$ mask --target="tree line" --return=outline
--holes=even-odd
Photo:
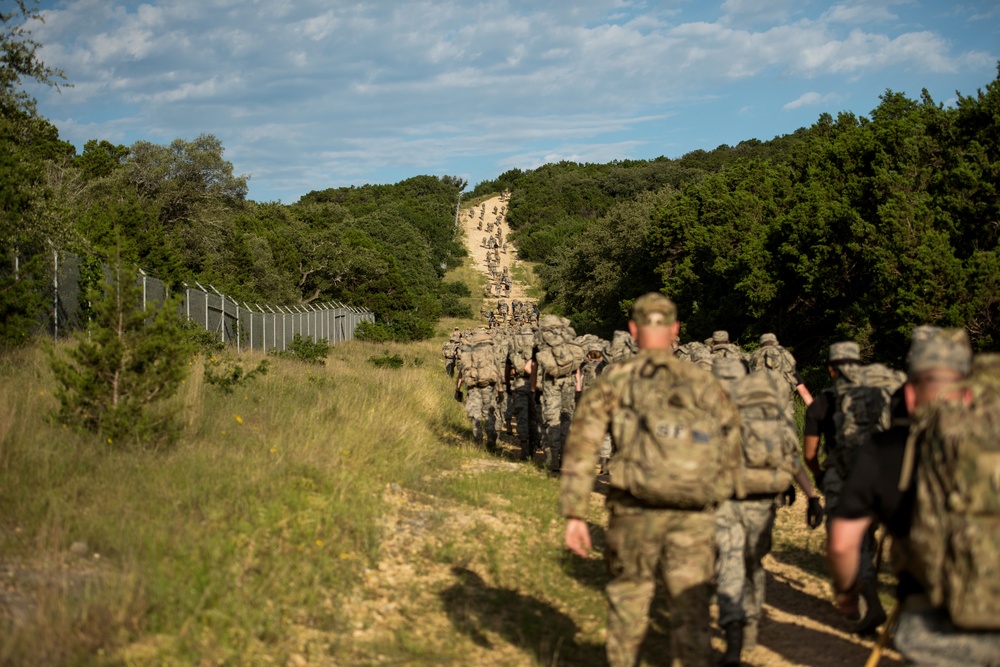
[[[238,300],[292,304],[337,300],[373,310],[378,322],[366,333],[378,339],[412,340],[430,336],[438,316],[471,314],[441,278],[466,253],[454,236],[455,205],[466,182],[456,177],[417,176],[396,184],[328,189],[307,194],[293,205],[248,201],[248,176],[236,174],[219,139],[206,133],[192,140],[179,138],[165,146],[142,140],[127,146],[96,139],[87,142],[79,154],[37,110],[34,99],[24,92],[24,82],[31,80],[58,87],[65,85],[62,72],[46,67],[36,56],[38,45],[30,36],[31,21],[40,20],[35,6],[19,1],[17,8],[0,14],[0,47],[4,55],[0,71],[0,256],[0,340],[4,345],[26,340],[37,322],[51,269],[47,260],[53,247],[87,257],[87,279],[100,281],[102,264],[111,258],[139,267],[177,288],[183,281],[209,283]]]
[[[683,337],[700,340],[722,327],[732,338],[753,345],[761,333],[770,331],[818,366],[829,342],[848,338],[858,341],[868,356],[901,363],[912,327],[922,323],[966,327],[978,349],[995,349],[1000,340],[1000,197],[1000,76],[972,95],[958,95],[951,107],[936,103],[925,90],[917,101],[889,89],[869,116],[822,114],[814,125],[768,142],[753,140],[709,152],[697,151],[678,159],[594,164],[558,163],[530,171],[511,171],[474,189],[511,189],[508,218],[521,254],[540,263],[547,308],[569,316],[578,330],[606,335],[620,326],[635,295],[661,289],[676,301],[684,318]]]

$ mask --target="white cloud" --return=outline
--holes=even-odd
[[[800,97],[783,105],[782,109],[787,111],[809,106],[814,106],[835,100],[837,96],[831,93],[824,95],[814,91],[810,91],[801,95]]]

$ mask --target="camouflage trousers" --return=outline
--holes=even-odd
[[[496,398],[496,390],[494,385],[483,387],[467,387],[467,393],[465,403],[465,411],[473,425],[473,437],[477,444],[481,444],[485,433],[487,447],[493,447],[497,441],[495,404]]]
[[[894,635],[895,646],[911,664],[933,667],[995,667],[1000,665],[1000,632],[970,632],[954,627],[946,610],[931,607],[928,598],[922,595],[911,595],[904,601]]]
[[[775,498],[769,497],[765,499],[739,500],[729,500],[720,505],[715,514],[715,533],[718,552],[718,559],[716,564],[717,594],[719,610],[719,625],[723,627],[735,622],[756,624],[760,618],[765,592],[765,572],[761,560],[771,551],[772,533],[776,513]]]
[[[445,359],[445,370],[448,377],[454,377],[455,365],[455,359]]]
[[[575,377],[571,375],[559,378],[546,377],[540,382],[542,393],[542,416],[546,465],[550,471],[558,471],[561,466],[562,449],[569,431],[569,427],[575,407]]]
[[[531,415],[531,403],[534,399],[528,379],[523,377],[515,377],[511,379],[508,403],[509,417],[513,419],[515,438],[520,448],[521,458],[529,458],[533,453],[531,431],[532,426]]]
[[[835,467],[828,468],[823,477],[823,490],[825,501],[826,525],[827,535],[829,539],[830,521],[839,502],[839,498],[843,485],[843,478]],[[871,529],[864,535],[861,545],[861,556],[859,566],[859,581],[875,583],[877,578],[874,566],[874,561],[877,545],[875,538],[875,530],[878,526],[873,522]]]
[[[712,661],[709,608],[715,555],[714,536],[714,512],[622,507],[609,503],[610,515],[606,538],[606,560],[611,580],[606,589],[609,605],[607,628],[607,656],[611,667],[631,667],[635,665],[649,624],[649,610],[658,578],[664,583],[668,594],[671,630],[672,665],[689,667],[708,666]]]

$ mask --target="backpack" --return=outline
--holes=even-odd
[[[638,350],[636,342],[628,331],[619,330],[614,332],[612,340],[606,348],[605,356],[609,364],[618,362],[629,358],[635,354]]]
[[[712,359],[711,348],[699,341],[691,341],[677,348],[675,355],[677,358],[695,363],[707,371],[711,371],[712,365]]]
[[[445,360],[455,360],[458,355],[458,351],[460,344],[457,340],[449,340],[444,343],[442,347],[442,354]]]
[[[704,509],[728,497],[731,492],[723,477],[721,437],[716,419],[710,407],[696,405],[690,385],[691,372],[677,372],[678,362],[671,356],[648,355],[627,363],[628,378],[623,381],[619,407],[612,418],[611,433],[618,451],[609,463],[611,485],[626,490],[638,499],[653,505],[681,509]]]
[[[468,387],[484,387],[497,384],[500,380],[500,375],[496,361],[493,342],[489,336],[481,335],[474,338],[469,345],[463,347],[460,353],[460,361],[463,380]]]
[[[730,394],[740,413],[742,420],[741,430],[745,468],[746,490],[747,494],[777,494],[788,488],[799,465],[799,454],[796,427],[786,411],[782,377],[778,374],[766,371],[747,375],[728,384]]]
[[[746,355],[740,347],[732,343],[714,344],[711,349],[711,356],[716,357],[731,358],[743,361],[746,359]]]
[[[525,376],[524,367],[531,358],[534,345],[535,335],[533,331],[528,327],[523,327],[512,335],[508,357],[512,367],[512,371],[515,376]]]
[[[865,366],[841,366],[840,375],[834,382],[834,409],[833,419],[836,437],[833,449],[827,454],[844,479],[851,469],[858,447],[870,442],[873,433],[889,428],[891,420],[890,398],[906,379],[905,374],[881,364],[875,363]]]
[[[795,391],[796,383],[795,375],[796,365],[794,357],[785,348],[775,345],[764,345],[753,352],[750,357],[748,363],[750,373],[756,373],[764,371],[768,371],[779,374],[789,386],[791,391]]]
[[[934,607],[946,608],[954,625],[967,630],[1000,630],[1000,375],[1000,355],[979,355],[988,358],[993,369],[979,374],[975,368],[971,379],[957,386],[971,393],[971,400],[940,401],[921,413],[909,436],[899,488],[906,489],[915,477],[916,492],[914,511],[904,559],[906,569],[922,583]],[[916,459],[916,466],[905,464]]]
[[[573,373],[584,363],[586,356],[585,349],[575,342],[575,333],[569,325],[567,320],[554,315],[547,315],[540,321],[535,341],[538,347],[536,357],[541,375],[557,378],[565,377]]]

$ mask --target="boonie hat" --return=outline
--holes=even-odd
[[[829,357],[828,359],[829,363],[851,361],[860,362],[860,349],[858,343],[851,341],[844,341],[831,344],[829,350]]]
[[[773,344],[777,345],[778,341],[775,334],[771,333],[765,333],[760,336],[759,343],[762,345],[769,344]]]
[[[952,370],[964,376],[968,375],[971,369],[972,361],[972,354],[971,345],[967,334],[964,329],[954,328],[943,329],[937,333],[921,340],[915,340],[911,346],[909,357],[909,372],[911,376],[924,371],[936,369],[947,369]]]
[[[724,344],[729,342],[729,336],[727,331],[723,330],[718,330],[713,332],[711,340],[713,344]]]
[[[633,304],[631,319],[639,326],[662,326],[674,323],[677,319],[677,312],[675,304],[665,296],[657,292],[651,292],[637,298]]]

